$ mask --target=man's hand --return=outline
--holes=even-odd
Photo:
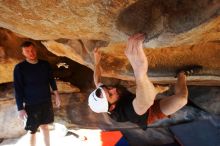
[[[55,104],[57,108],[60,108],[61,102],[60,97],[58,91],[54,91],[55,99]]]
[[[25,110],[20,110],[19,112],[18,110],[18,115],[21,120],[23,120],[27,119],[27,114]]]
[[[61,102],[60,97],[59,96],[55,96],[55,103],[57,108],[60,108]]]
[[[148,61],[143,49],[143,43],[145,36],[142,34],[136,34],[130,37],[129,38],[127,44],[127,48],[125,50],[125,54],[127,57],[134,71],[135,78],[138,79],[142,77],[144,76],[142,75],[146,75],[148,68]]]

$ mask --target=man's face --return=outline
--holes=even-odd
[[[116,103],[119,99],[119,95],[116,88],[114,87],[105,87],[103,88],[107,97],[108,102],[111,104],[112,104]]]
[[[25,59],[32,60],[36,60],[37,59],[37,55],[35,47],[32,45],[28,47],[23,47],[22,50],[22,54],[27,58]]]

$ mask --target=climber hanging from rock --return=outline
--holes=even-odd
[[[88,102],[89,106],[91,110],[97,113],[107,113],[110,117],[118,122],[122,122],[129,121],[137,124],[142,127],[152,123],[160,119],[167,117],[180,109],[187,104],[188,98],[188,91],[186,83],[186,75],[193,73],[194,69],[198,69],[198,66],[184,68],[183,70],[179,70],[177,74],[177,81],[175,85],[175,90],[174,95],[163,98],[159,100],[155,100],[157,93],[158,93],[153,84],[150,80],[147,74],[148,70],[148,60],[144,52],[143,44],[145,37],[143,34],[136,34],[130,37],[129,37],[125,51],[125,55],[126,55],[133,69],[136,85],[136,95],[128,91],[125,87],[119,86],[107,86],[101,83],[101,70],[100,65],[101,55],[98,49],[95,49],[94,54],[95,62],[94,77],[94,81],[97,88],[89,95]]]

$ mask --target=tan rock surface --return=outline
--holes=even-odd
[[[1,26],[28,37],[39,40],[51,39],[68,38],[74,39],[79,38],[84,38],[98,40],[108,40],[111,33],[119,34],[114,27],[114,22],[119,12],[125,8],[129,5],[135,2],[135,0],[130,0],[126,1],[122,0],[116,1],[94,0],[91,1],[87,0],[78,0],[56,1],[27,1],[20,0],[15,2],[5,1],[0,1],[0,26]]]
[[[72,83],[60,81],[55,82],[57,83],[57,86],[59,93],[71,93],[80,92],[80,89],[73,85],[70,84]]]
[[[23,129],[23,121],[18,118],[18,114],[14,96],[14,90],[12,87],[14,86],[10,83],[8,84],[0,84],[0,121],[1,125],[0,128],[1,132],[0,134],[0,138],[15,138],[19,137],[24,134],[25,134],[25,131]]]
[[[149,64],[149,73],[151,80],[157,83],[174,83],[176,79],[174,78],[176,70],[184,66],[189,65],[200,65],[204,69],[199,72],[197,77],[189,77],[190,83],[196,85],[200,84],[207,85],[220,85],[218,76],[220,73],[220,43],[217,41],[207,43],[203,43],[190,46],[171,47],[156,49],[145,48],[145,53],[148,58]],[[102,73],[103,76],[116,78],[124,80],[134,80],[133,75],[133,71],[124,53],[125,45],[124,43],[113,43],[115,44],[110,44],[106,47],[99,48],[102,55],[101,61]],[[65,43],[61,43],[54,41],[44,41],[43,44],[52,52],[58,56],[65,56],[88,67],[92,69],[94,68],[93,63],[93,57],[92,50],[78,52],[75,50],[84,49],[78,45],[77,46],[78,42],[71,46]]]
[[[105,40],[104,41],[116,42],[125,41],[128,34],[140,32],[144,32],[148,34],[148,42],[146,45],[153,48],[159,48],[167,46],[192,45],[201,42],[219,39],[219,18],[220,0],[215,0],[211,1],[201,0],[191,1],[193,0],[186,0],[182,2],[174,1],[148,0],[150,1],[140,0],[122,0],[116,1],[94,0],[90,1],[86,0],[48,1],[27,1],[19,0],[15,2],[7,1],[0,1],[0,27],[4,27],[24,36],[37,40],[52,40],[64,38],[69,39]]]
[[[146,33],[145,51],[149,59],[149,74],[155,82],[174,82],[172,78],[167,79],[163,78],[159,79],[155,79],[152,77],[168,77],[173,76],[176,69],[185,65],[196,64],[205,67],[199,75],[208,76],[218,76],[220,68],[219,61],[219,41],[220,35],[219,31],[220,21],[220,0],[206,1],[207,0],[198,1],[186,0],[180,3],[177,1],[162,1],[158,0],[154,1],[135,0],[123,1],[88,0],[46,1],[27,2],[22,0],[15,1],[17,2],[5,1],[0,1],[0,25],[1,29],[0,46],[0,57],[1,71],[4,77],[1,79],[0,83],[12,81],[12,69],[15,63],[21,60],[22,56],[18,47],[26,39],[31,38],[36,40],[42,40],[43,46],[37,41],[35,41],[40,51],[39,57],[48,59],[50,62],[57,63],[59,59],[54,56],[66,57],[93,70],[93,59],[92,50],[96,47],[105,47],[100,50],[103,54],[102,63],[103,75],[107,77],[113,77],[128,80],[133,80],[133,75],[131,67],[123,54],[123,51],[128,35],[138,32],[142,32]],[[55,54],[53,55],[45,50],[45,46],[50,51]],[[216,80],[216,77],[211,77],[211,80]],[[3,28],[11,29],[12,32]],[[210,78],[205,80],[210,82]]]
[[[18,62],[18,60],[13,59],[9,58],[9,59],[0,60],[0,77],[1,75],[0,79],[0,83],[4,83],[11,82],[13,79],[13,73],[14,67]]]

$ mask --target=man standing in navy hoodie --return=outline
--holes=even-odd
[[[37,58],[37,54],[35,46],[31,41],[25,41],[21,46],[22,50],[22,54],[25,56],[25,60],[17,64],[14,69],[14,79],[15,95],[18,112],[19,116],[22,120],[26,121],[25,126],[25,130],[29,131],[30,135],[30,146],[36,146],[36,133],[38,128],[40,127],[40,129],[43,134],[45,146],[50,146],[50,142],[48,124],[54,122],[54,116],[50,88],[51,87],[54,93],[55,97],[55,103],[58,108],[61,102],[60,101],[60,97],[57,88],[55,80],[52,74],[52,70],[50,64],[46,61],[40,60]]]

